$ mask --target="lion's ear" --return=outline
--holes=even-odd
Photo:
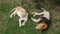
[[[45,23],[40,23],[40,29],[43,30],[47,28],[49,26]],[[39,26],[39,25],[38,24],[38,26]]]
[[[43,27],[42,25],[41,30],[43,30],[47,28],[49,26],[47,24],[43,24]]]
[[[48,26],[46,23],[43,28],[46,29]]]

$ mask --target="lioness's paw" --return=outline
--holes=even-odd
[[[10,14],[10,19],[12,17]]]
[[[26,25],[24,24],[23,22],[22,26]]]

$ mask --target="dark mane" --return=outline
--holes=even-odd
[[[51,21],[44,17],[42,17],[40,21],[39,20],[38,25],[40,23],[44,23],[48,25],[49,26],[45,29],[41,31],[43,31],[48,29],[50,25]]]

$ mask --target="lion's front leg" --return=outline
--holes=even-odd
[[[41,19],[40,18],[38,19],[30,18],[35,22],[39,22]]]

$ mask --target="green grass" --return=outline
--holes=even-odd
[[[30,4],[26,3],[28,4],[22,5],[20,0],[19,3],[15,3],[17,2],[13,0],[12,1],[8,0],[0,0],[0,34],[60,34],[60,12],[56,11],[50,11],[52,15],[51,16],[51,21],[52,21],[51,25],[49,29],[43,32],[40,31],[35,29],[35,22],[34,22],[30,19],[32,15],[30,14],[31,12],[36,10],[36,8],[33,8],[35,7],[31,5],[30,7]],[[17,4],[19,4],[20,3],[22,7],[24,7],[28,10],[29,14],[29,18],[25,26],[19,27],[19,22],[18,21],[19,17],[17,16],[11,18],[9,17],[9,13],[11,9],[17,6]]]

